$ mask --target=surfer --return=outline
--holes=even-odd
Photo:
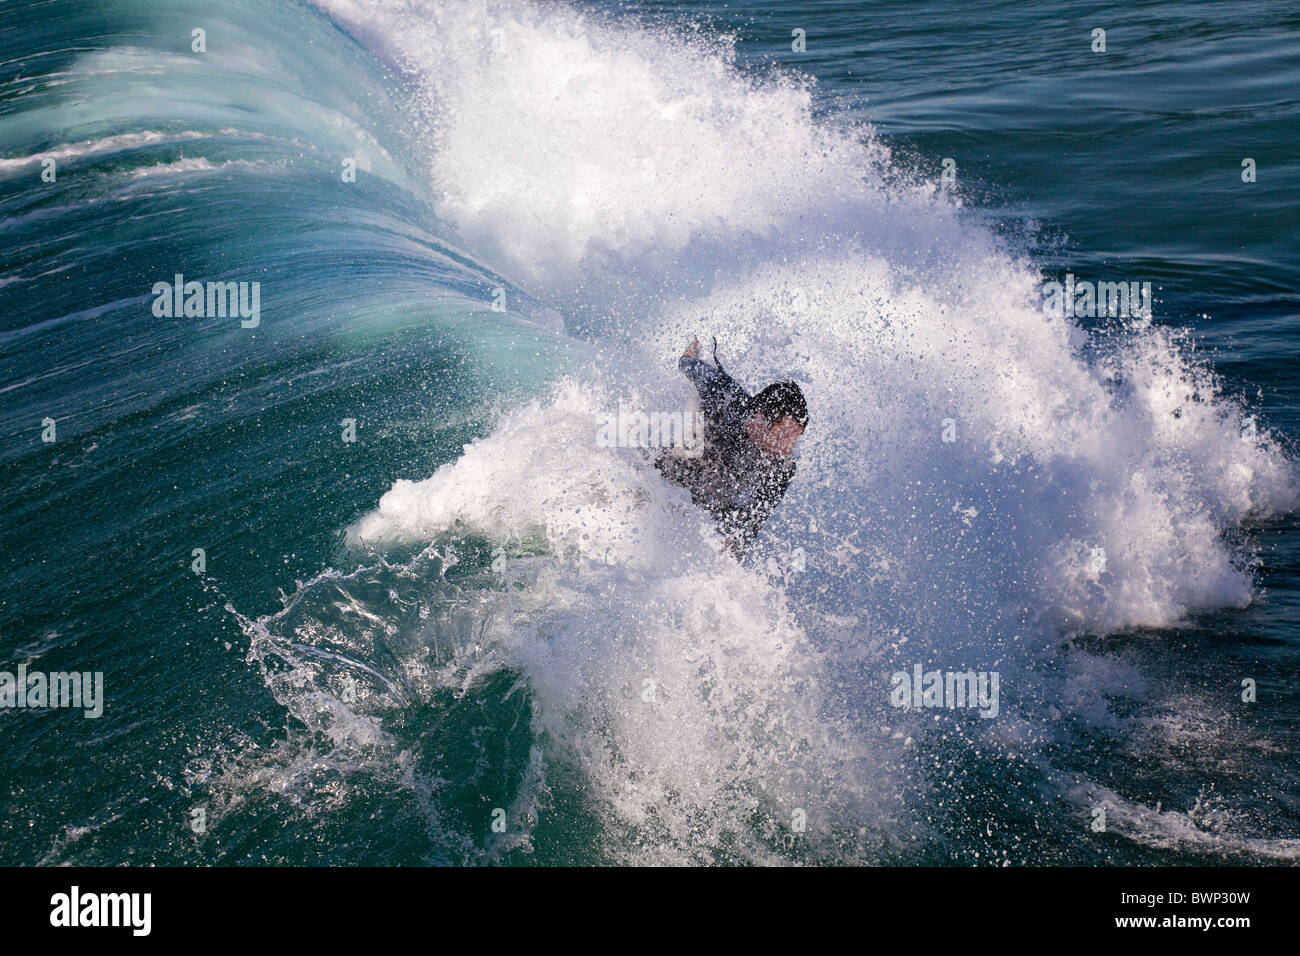
[[[703,453],[696,458],[665,454],[654,463],[664,477],[688,489],[695,504],[711,513],[728,548],[741,558],[769,515],[777,507],[795,473],[794,448],[808,421],[806,402],[798,385],[790,381],[773,383],[752,397],[717,362],[715,339],[714,365],[700,359],[700,343],[694,337],[679,360],[679,368],[697,388],[705,421]]]

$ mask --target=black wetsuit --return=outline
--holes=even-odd
[[[678,364],[700,393],[704,423],[704,451],[698,458],[664,455],[654,463],[664,476],[689,490],[694,503],[711,513],[728,546],[737,556],[743,555],[762,525],[781,500],[796,470],[793,457],[774,457],[757,446],[746,433],[744,425],[750,414],[750,395],[723,370],[700,359],[683,357]]]

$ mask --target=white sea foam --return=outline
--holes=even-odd
[[[123,151],[161,142],[181,142],[204,138],[205,134],[195,131],[164,132],[153,130],[143,130],[65,144],[44,152],[14,158],[0,158],[0,175],[14,175],[30,169],[38,174],[42,160],[49,158],[61,163],[89,156]]]
[[[1252,824],[1248,817],[1233,810],[1220,795],[1204,791],[1186,807],[1168,808],[1154,807],[1126,799],[1112,790],[1088,781],[1079,781],[1067,790],[1067,797],[1079,807],[1081,820],[1097,808],[1105,809],[1106,831],[1150,847],[1188,852],[1235,861],[1252,858],[1293,862],[1300,858],[1300,839],[1244,836],[1238,831]]]
[[[231,171],[282,171],[287,168],[286,162],[263,162],[248,160],[231,160],[215,163],[204,157],[194,157],[132,169],[131,176],[138,179],[173,176],[191,173],[201,173]]]
[[[340,16],[366,16],[421,72],[435,97],[437,144],[432,173],[445,194],[444,211],[467,233],[507,254],[518,267],[566,288],[568,270],[607,269],[610,255],[630,264],[648,249],[659,257],[680,253],[698,241],[745,247],[750,257],[743,272],[721,275],[704,295],[662,295],[650,319],[629,331],[661,367],[692,331],[719,330],[732,368],[759,381],[784,374],[806,383],[815,417],[805,444],[803,508],[814,518],[842,505],[851,521],[870,502],[892,503],[892,511],[870,516],[904,546],[950,548],[952,508],[977,509],[979,562],[1026,570],[1033,590],[1008,597],[1056,612],[1061,620],[1099,629],[1172,622],[1191,609],[1243,604],[1251,595],[1250,579],[1220,537],[1250,513],[1281,510],[1295,503],[1294,471],[1267,436],[1243,442],[1241,412],[1216,396],[1213,381],[1160,330],[1122,337],[1104,361],[1084,360],[1082,331],[1065,321],[1046,321],[1036,306],[1036,274],[940,194],[921,188],[885,188],[875,170],[885,154],[848,130],[811,121],[807,90],[788,81],[759,88],[732,69],[725,49],[705,52],[673,37],[608,26],[566,9],[500,2],[384,6],[350,0],[326,5]],[[830,236],[832,250],[791,257],[787,239],[803,249]],[[659,180],[645,181],[639,160],[655,155]],[[957,442],[940,441],[944,418],[953,418]],[[1093,571],[1095,548],[1105,553],[1104,570]],[[698,268],[668,260],[673,274]]]
[[[1014,670],[1052,645],[1061,631],[1172,625],[1192,611],[1246,605],[1254,592],[1248,560],[1224,539],[1246,519],[1296,506],[1294,467],[1267,432],[1243,440],[1243,413],[1175,335],[1159,328],[1117,333],[1085,356],[1086,334],[1069,320],[1043,318],[1033,263],[1003,247],[938,189],[895,182],[885,150],[863,130],[812,120],[809,90],[790,78],[758,84],[735,71],[727,47],[595,20],[563,7],[498,2],[384,4],[331,0],[323,6],[401,58],[425,86],[431,127],[430,173],[444,215],[477,253],[568,314],[582,312],[610,348],[610,377],[637,376],[665,402],[686,399],[671,362],[691,333],[717,332],[729,370],[754,386],[787,376],[803,384],[812,414],[794,485],[762,539],[774,578],[715,554],[702,519],[633,458],[594,446],[590,418],[614,396],[573,387],[505,417],[495,431],[425,481],[399,481],[349,535],[380,550],[469,528],[500,540],[532,534],[553,554],[611,555],[617,569],[537,579],[528,616],[499,617],[497,633],[539,699],[539,724],[567,747],[598,791],[611,824],[667,833],[658,853],[722,846],[749,809],[776,820],[779,809],[808,803],[823,832],[846,832],[854,818],[882,826],[896,811],[898,756],[923,729],[903,717],[877,735],[892,660]],[[643,677],[668,674],[663,706],[644,709],[635,694]],[[796,546],[807,551],[809,573],[789,576],[780,556]],[[1012,680],[1003,732],[1019,717]],[[848,687],[850,704],[830,702],[829,686]]]
[[[398,481],[376,510],[348,530],[354,544],[382,545],[441,538],[453,531],[486,533],[516,550],[525,542],[544,542],[545,553],[566,557],[530,575],[523,597],[511,587],[482,599],[479,633],[501,654],[500,664],[523,671],[539,701],[537,727],[581,768],[609,826],[661,830],[662,840],[638,851],[640,858],[671,862],[708,859],[723,846],[754,860],[771,853],[754,833],[789,834],[796,809],[809,820],[803,839],[814,846],[869,826],[873,833],[860,852],[879,843],[884,819],[898,809],[896,795],[880,783],[899,744],[873,735],[863,736],[820,713],[819,657],[783,593],[763,573],[737,566],[681,490],[667,487],[633,450],[599,447],[595,440],[599,394],[569,383],[548,403],[534,403],[507,415],[491,435],[468,446],[460,459],[422,482]],[[614,855],[638,855],[616,843]]]

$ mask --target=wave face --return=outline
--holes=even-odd
[[[1180,687],[1166,694],[1145,663],[1108,648],[1107,636],[1186,626],[1190,617],[1248,607],[1257,594],[1250,528],[1297,505],[1294,464],[1180,334],[1165,327],[1091,329],[1043,314],[1038,266],[944,189],[911,173],[872,127],[820,108],[814,83],[799,74],[743,69],[728,36],[560,5],[487,0],[323,1],[312,7],[239,7],[242,16],[202,12],[210,49],[200,61],[187,46],[192,16],[135,10],[175,51],[114,46],[27,76],[29,112],[0,120],[21,148],[0,159],[7,232],[24,254],[5,273],[6,432],[18,436],[55,403],[68,410],[74,459],[100,448],[91,474],[53,481],[39,517],[126,560],[111,523],[76,527],[53,511],[131,490],[157,510],[129,525],[148,552],[187,556],[195,540],[250,554],[206,573],[203,596],[183,598],[247,668],[211,667],[248,708],[184,742],[169,784],[230,840],[171,851],[184,859],[300,859],[301,849],[254,816],[352,862],[556,862],[751,863],[1080,862],[1068,832],[1101,800],[1126,843],[1148,850],[1292,860],[1296,845],[1200,800],[1190,825],[1089,774],[1084,742],[1108,736],[1153,753],[1216,719],[1214,705]],[[668,411],[689,400],[672,360],[692,335],[717,335],[722,361],[753,389],[781,377],[800,381],[813,413],[790,492],[743,566],[722,554],[708,524],[635,453],[595,443],[595,418],[628,400]],[[263,325],[252,335],[227,319],[159,322],[146,291],[175,274],[227,281],[262,278]],[[914,668],[999,673],[998,715],[891,707],[891,675]],[[113,814],[53,838],[49,859],[112,860]],[[122,598],[118,613],[168,626],[158,595]],[[379,807],[389,824],[363,848],[341,832]],[[225,463],[225,481],[174,476],[195,459]],[[51,191],[32,172],[47,154],[65,171]],[[339,442],[344,418],[360,421],[363,442]],[[96,295],[59,280],[84,268]],[[1037,805],[1065,806],[1041,834]],[[340,179],[341,159],[357,160],[357,182]]]

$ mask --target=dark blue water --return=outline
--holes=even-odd
[[[1293,861],[1300,846],[1297,748],[1300,561],[1293,454],[1297,432],[1300,13],[1290,4],[620,4],[426,3],[413,12],[343,0],[327,3],[22,3],[0,6],[0,496],[0,670],[103,672],[104,711],[1,707],[0,859],[7,863],[811,863],[1126,864]],[[666,409],[683,403],[673,358],[692,334],[718,335],[723,361],[751,387],[794,376],[814,409],[790,494],[743,568],[713,552],[707,524],[628,453],[592,442],[594,415],[632,399]],[[1000,673],[998,715],[892,707],[891,674],[914,667]],[[1151,318],[1043,316],[1044,281],[1151,282]],[[181,272],[187,280],[260,283],[258,324],[227,315],[157,316],[153,289]]]

